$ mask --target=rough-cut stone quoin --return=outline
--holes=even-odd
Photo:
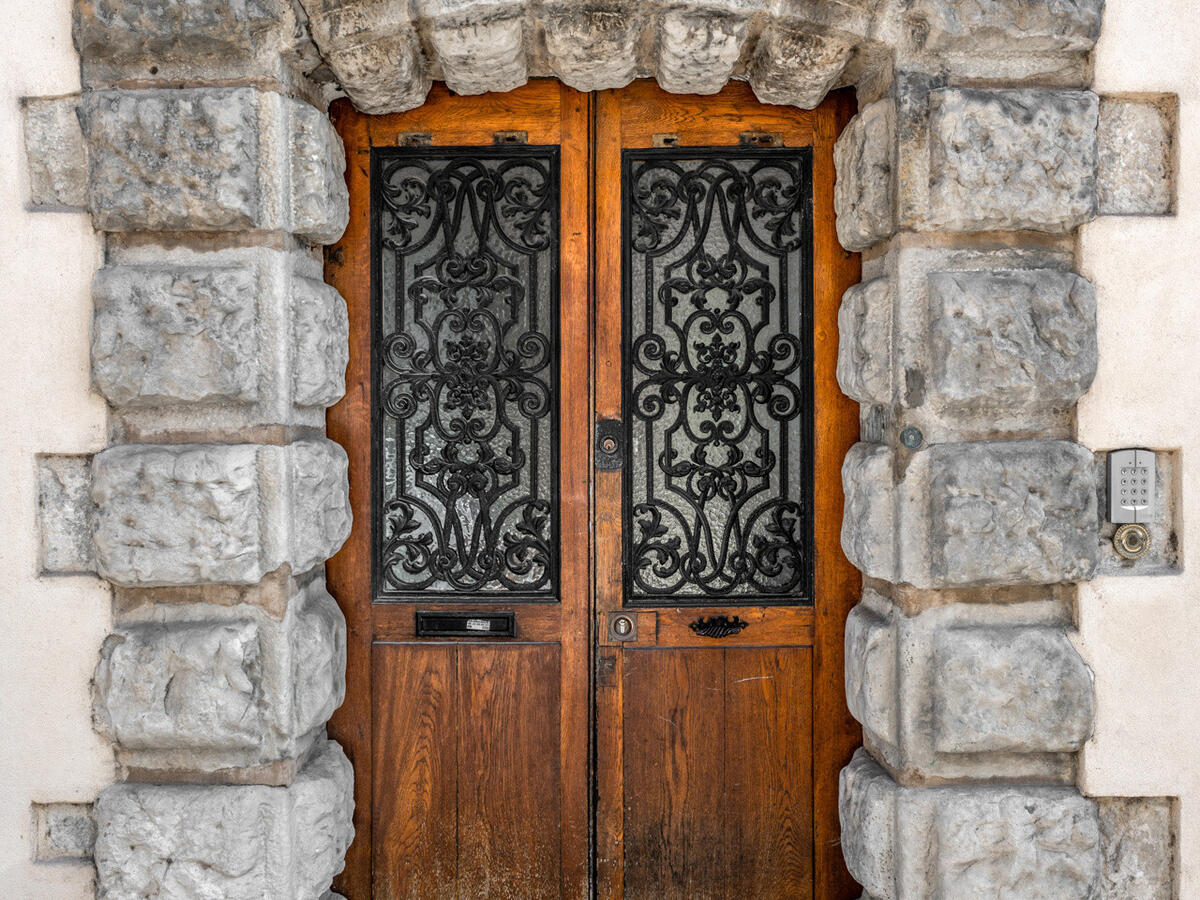
[[[898,785],[861,749],[841,775],[840,812],[844,855],[850,872],[864,887],[868,895],[879,900],[918,900],[929,897],[962,900],[991,896],[1018,896],[1032,900],[1091,900],[1098,894],[1101,872],[1101,853],[1097,805],[1068,787],[992,786],[905,788]]]
[[[1071,756],[1090,735],[1094,716],[1092,675],[1068,637],[1068,616],[1063,604],[1048,600],[1020,603],[957,603],[937,607],[914,615],[904,614],[878,593],[869,589],[847,619],[845,682],[849,710],[864,727],[867,745],[896,777],[930,779],[995,778],[1067,783],[1075,778]]]
[[[105,642],[94,680],[96,728],[116,743],[121,763],[142,770],[179,770],[202,773],[302,759],[322,733],[324,723],[344,698],[345,622],[340,611],[319,578],[293,597],[281,622],[255,607],[168,606],[127,618]]]
[[[318,241],[335,240],[344,230],[348,215],[342,146],[329,121],[303,102],[252,88],[196,89],[94,92],[83,99],[81,116],[89,153],[88,204],[97,227],[103,230],[200,231],[289,230]]]
[[[935,445],[914,455],[902,479],[896,482],[890,453],[882,445],[859,444],[849,452],[842,471],[846,496],[841,543],[850,560],[868,576],[925,588],[1072,582],[1089,578],[1097,565],[1097,504],[1089,451],[1066,441],[1011,441]]]
[[[97,836],[95,850],[99,896],[109,900],[136,900],[147,897],[177,900],[211,897],[226,900],[321,900],[343,865],[343,856],[352,836],[351,765],[337,745],[326,741],[289,787],[164,785],[121,783],[104,790],[96,804]]]
[[[110,448],[94,457],[92,494],[96,507],[95,542],[99,573],[112,582],[130,586],[186,585],[199,583],[252,584],[286,563],[296,573],[308,571],[336,552],[349,533],[350,517],[347,496],[347,460],[341,447],[328,441],[304,440],[285,446],[231,445],[127,445]]]

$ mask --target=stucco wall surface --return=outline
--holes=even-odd
[[[1090,795],[1179,796],[1180,898],[1200,898],[1200,649],[1200,415],[1200,365],[1196,364],[1200,329],[1200,77],[1200,20],[1193,0],[1108,0],[1101,40],[1095,54],[1097,93],[1176,92],[1180,98],[1180,178],[1176,216],[1159,218],[1104,217],[1081,229],[1081,272],[1095,282],[1098,297],[1099,369],[1094,384],[1079,406],[1079,441],[1096,450],[1135,446],[1178,450],[1182,473],[1181,548],[1183,574],[1160,577],[1099,577],[1081,588],[1079,602],[1082,651],[1096,673],[1097,720],[1094,738],[1084,747],[1082,789]]]
[[[75,213],[27,212],[28,192],[19,97],[70,93],[79,89],[79,60],[70,40],[70,0],[47,0],[32,4],[5,0],[0,33],[0,247],[0,332],[4,351],[0,355],[0,418],[4,431],[0,448],[0,568],[5,583],[0,599],[0,804],[0,893],[25,900],[74,900],[92,896],[92,866],[75,862],[33,863],[31,802],[91,801],[113,777],[113,751],[91,728],[89,685],[100,645],[109,629],[109,592],[98,579],[87,577],[39,578],[36,522],[36,452],[91,452],[104,446],[105,407],[90,387],[88,367],[89,283],[99,261],[99,243],[86,216]]]

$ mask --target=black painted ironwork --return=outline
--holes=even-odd
[[[397,600],[442,593],[448,599],[553,600],[557,585],[558,536],[557,435],[559,192],[558,149],[549,147],[459,148],[375,148],[372,153],[374,489],[374,581],[376,598]]]
[[[701,617],[689,624],[689,628],[695,633],[702,636],[719,639],[730,635],[738,634],[750,624],[742,620],[737,615],[730,618],[722,615],[709,618]]]
[[[810,149],[628,150],[623,156],[625,368],[625,416],[627,440],[625,543],[626,602],[631,605],[705,605],[714,596],[733,603],[810,603],[812,574],[811,465],[812,376],[811,355],[812,245]]]

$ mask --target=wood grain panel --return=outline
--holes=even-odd
[[[724,651],[717,649],[627,651],[624,656],[625,897],[700,900],[724,897],[723,797],[724,789]]]
[[[725,711],[724,748],[724,854],[727,875],[726,896],[730,898],[752,897],[764,900],[800,900],[813,897],[813,820],[811,748],[812,738],[812,654],[809,648],[725,649],[724,707]]]
[[[536,900],[561,897],[559,713],[559,648],[555,645],[474,645],[458,645],[458,757],[459,761],[458,800],[459,898],[526,898]]]
[[[373,896],[382,900],[454,900],[457,896],[458,855],[457,826],[458,761],[457,740],[458,707],[456,647],[449,645],[416,645],[376,644],[373,649],[373,723],[376,740],[373,753],[374,795],[372,804],[374,872]]]

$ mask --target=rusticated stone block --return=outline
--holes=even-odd
[[[859,444],[848,455],[842,471],[846,498],[841,543],[850,560],[868,576],[922,588],[968,587],[1071,582],[1089,579],[1097,566],[1098,515],[1090,452],[1068,441],[1010,441],[934,445],[911,456],[902,478],[896,478],[890,454],[879,445]]]
[[[608,3],[579,5],[556,3],[547,9],[544,19],[546,49],[552,71],[564,83],[580,91],[591,91],[622,87],[630,83],[638,74],[637,44],[645,21],[646,11],[641,3],[613,1]]]
[[[956,232],[1023,229],[1048,232],[1067,232],[1096,216],[1096,184],[1098,97],[1087,91],[941,89],[930,93],[929,130],[929,218],[921,227]]]
[[[325,722],[344,699],[345,625],[342,614],[319,578],[293,597],[281,622],[255,607],[211,607],[194,604],[145,608],[126,618],[104,645],[94,680],[94,717],[97,729],[117,745],[119,762],[142,772],[171,769],[199,773],[268,765],[279,760],[299,761],[320,737]]]
[[[1063,0],[1049,4],[1042,0],[915,0],[908,13],[925,49],[935,51],[962,51],[974,53],[1010,52],[1027,53],[1086,52],[1093,47],[1100,33],[1103,0]]]
[[[1102,840],[1103,866],[1100,900],[1171,900],[1175,897],[1174,884],[1174,859],[1176,844],[1173,823],[1174,817],[1171,798],[1152,797],[1148,798],[1098,798],[1099,820]]]
[[[524,84],[528,78],[526,63],[525,26],[524,16],[513,15],[500,18],[487,18],[463,21],[457,17],[449,21],[436,23],[430,30],[430,40],[442,65],[444,80],[449,88],[459,94],[472,95],[490,91],[501,92],[511,90]]]
[[[38,456],[38,507],[40,546],[40,569],[45,574],[81,574],[94,572],[96,564],[92,539],[93,519],[93,506],[90,494],[92,457],[88,456],[58,455]]]
[[[259,395],[257,363],[258,285],[253,271],[246,268],[184,268],[112,267],[99,270],[93,283],[92,373],[96,387],[114,406],[157,405],[173,402],[253,402]]]
[[[306,253],[258,248],[234,248],[199,253],[180,250],[115,251],[109,265],[98,272],[93,284],[92,370],[95,386],[113,406],[117,433],[131,440],[198,440],[215,433],[223,437],[267,426],[322,426],[324,408],[342,397],[348,352],[348,325],[345,304],[336,290],[320,281],[320,261]]]
[[[849,615],[846,628],[846,693],[850,711],[864,727],[867,744],[897,777],[920,780],[978,778],[1071,782],[1075,776],[1072,756],[1091,734],[1094,708],[1092,675],[1068,637],[1069,617],[1064,605],[1048,600],[995,604],[975,603],[938,606],[916,615],[904,615],[875,591],[866,590],[862,601]]]
[[[347,495],[347,463],[344,451],[333,442],[312,440],[281,446],[246,445],[119,445],[103,451],[93,461],[92,497],[96,507],[94,538],[99,574],[116,584],[142,587],[200,584],[252,584],[286,563],[296,573],[307,571],[335,553],[349,534],[350,516]]]
[[[748,34],[748,21],[742,16],[716,16],[706,11],[671,10],[664,15],[661,22],[657,80],[664,89],[678,93],[712,94],[720,91],[728,81],[739,59]]]
[[[1019,897],[1031,900],[1091,900],[1099,890],[1101,861],[1097,804],[1067,787],[992,786],[901,788],[861,749],[842,773],[839,808],[842,826],[842,844],[848,869],[872,896],[884,900],[919,900],[933,896],[949,900],[973,900],[980,897]]]
[[[847,291],[839,317],[840,343],[838,377],[843,390],[863,404],[888,406],[899,426],[916,425],[929,443],[990,438],[1004,434],[1070,435],[1074,405],[1090,386],[1097,366],[1096,305],[1091,283],[1064,268],[1071,262],[1064,251],[1029,248],[946,248],[922,245],[923,238],[898,237],[886,256],[868,262],[865,283]]]
[[[315,43],[343,89],[360,111],[373,114],[396,112],[413,108],[423,103],[431,83],[413,25],[409,18],[407,3],[381,3],[376,0],[349,0],[333,3],[322,0],[302,0],[302,4],[309,16],[309,25]]]
[[[1172,94],[1130,98],[1101,97],[1099,111],[1098,211],[1102,215],[1165,215],[1173,212],[1175,201],[1175,140],[1178,98]]]
[[[881,100],[867,106],[852,120],[835,144],[834,159],[837,175],[835,191],[836,226],[840,243],[848,250],[864,250],[892,235],[896,227],[895,136],[895,107],[891,100]]]
[[[75,803],[34,803],[33,807],[34,825],[34,859],[39,862],[91,859],[96,835],[96,828],[91,804]]]
[[[328,741],[288,787],[117,784],[105,790],[96,802],[97,835],[95,857],[98,875],[97,896],[106,900],[135,900],[146,897],[181,900],[210,897],[226,900],[320,900],[343,865],[343,857],[352,837],[352,769],[340,747]]]
[[[143,3],[124,0],[78,0],[74,5],[73,37],[82,59],[85,84],[92,86],[129,80],[154,80],[167,81],[264,76],[293,81],[297,74],[288,73],[283,63],[296,62],[302,57],[303,31],[290,3],[280,0],[180,0],[176,2]]]
[[[757,98],[762,102],[795,106],[806,109],[816,108],[838,80],[850,57],[853,47],[850,42],[804,31],[795,31],[778,26],[773,26],[766,29],[760,38],[748,72],[748,78]]]
[[[86,208],[87,174],[87,152],[76,111],[79,95],[49,98],[26,98],[22,100],[25,149],[30,185],[30,203],[35,210],[78,210]]]
[[[291,316],[292,322],[291,360],[294,402],[299,406],[322,408],[335,404],[345,394],[345,373],[348,360],[349,325],[346,304],[336,289],[316,279],[298,278],[293,283]]]
[[[341,234],[349,215],[343,178],[344,156],[338,136],[326,118],[301,101],[250,88],[197,89],[93,92],[81,104],[83,129],[89,149],[88,204],[97,228],[104,230],[195,231],[288,230],[317,241],[332,241]],[[288,162],[282,168],[275,161],[282,157]]]

